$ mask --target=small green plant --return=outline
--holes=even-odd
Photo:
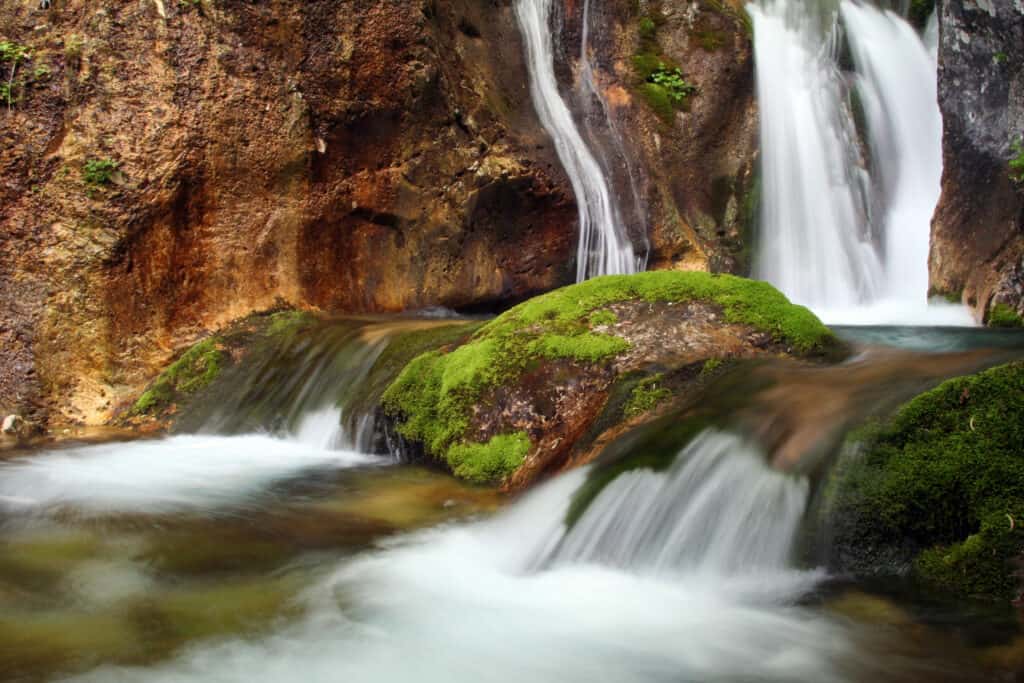
[[[641,39],[652,39],[656,36],[657,30],[657,25],[653,19],[649,16],[645,16],[640,19],[638,28]]]
[[[993,61],[998,64],[1007,63],[1008,57],[1007,53],[1003,52],[998,52],[993,55]]]
[[[92,188],[108,185],[112,180],[114,173],[118,171],[120,164],[112,159],[106,158],[101,159],[90,159],[86,161],[82,168],[82,177],[84,182]]]
[[[686,80],[680,68],[671,68],[661,64],[657,70],[649,77],[648,82],[659,86],[666,91],[668,98],[677,105],[681,105],[690,95],[696,92],[696,87]]]
[[[1014,156],[1008,161],[1011,172],[1009,177],[1015,182],[1019,184],[1024,184],[1024,138],[1019,137],[1011,143],[1011,152]]]
[[[21,82],[15,80],[19,65],[32,57],[26,46],[11,41],[5,40],[0,42],[0,64],[9,65],[7,82],[0,86],[0,99],[6,102],[8,109],[12,107],[13,103],[19,99],[16,91],[22,86]]]
[[[33,81],[41,81],[48,80],[50,77],[52,72],[51,72],[50,68],[45,65],[39,65],[34,69],[33,74]]]

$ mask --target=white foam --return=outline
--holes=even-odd
[[[26,458],[0,463],[0,499],[7,497],[25,502],[30,501],[37,507],[68,506],[91,512],[113,512],[118,511],[158,513],[176,510],[233,505],[261,491],[275,482],[318,468],[343,468],[379,462],[377,458],[348,451],[336,451],[259,435],[236,437],[204,436],[180,436],[158,440],[114,443],[38,453]]]

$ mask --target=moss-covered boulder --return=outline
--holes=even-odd
[[[952,379],[906,403],[891,420],[869,426],[851,437],[851,452],[840,466],[830,486],[833,499],[829,513],[833,523],[832,555],[839,568],[860,574],[905,573],[928,586],[962,596],[1005,600],[1017,598],[1021,595],[1021,561],[1024,548],[1024,362],[1014,362],[973,375]]]
[[[618,396],[628,419],[655,410],[671,398],[657,376],[661,373],[677,376],[680,369],[692,368],[691,377],[701,374],[707,360],[782,355],[825,358],[838,352],[840,344],[809,310],[794,305],[769,284],[725,275],[662,271],[629,276],[607,276],[551,292],[519,305],[480,328],[463,343],[431,351],[413,359],[383,394],[382,404],[402,439],[448,467],[457,475],[477,482],[502,483],[508,488],[522,488],[544,473],[565,467],[573,444],[590,429],[612,396]],[[632,391],[614,391],[627,377]]]

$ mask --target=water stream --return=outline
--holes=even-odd
[[[865,415],[947,374],[972,370],[1021,351],[1021,337],[948,329],[917,337],[926,353],[869,347],[850,364],[821,368],[769,363],[738,373],[753,383],[744,408],[728,407],[732,426],[708,428],[681,446],[645,446],[634,456],[654,456],[667,466],[628,468],[597,491],[589,487],[601,463],[565,473],[515,501],[355,446],[343,398],[369,389],[391,325],[360,321],[310,329],[290,340],[269,377],[292,388],[273,400],[222,402],[200,422],[207,433],[7,453],[0,464],[0,680],[112,682],[455,681],[987,681],[993,656],[1021,638],[1011,624],[979,649],[970,633],[991,620],[951,608],[932,621],[920,607],[829,575],[797,553],[814,487],[812,474],[786,473],[772,464],[791,442],[807,443],[796,423],[821,436],[847,416]],[[904,342],[912,332],[876,327],[868,342]],[[994,345],[1007,351],[935,354],[934,349]],[[322,372],[343,384],[329,389]],[[323,366],[327,346],[337,361]]]
[[[560,94],[555,73],[555,50],[557,37],[551,29],[552,0],[516,0],[515,11],[526,47],[532,99],[540,121],[554,142],[556,152],[572,185],[578,209],[579,237],[577,256],[577,282],[601,275],[635,273],[639,265],[613,194],[600,165],[583,138],[565,101]]]

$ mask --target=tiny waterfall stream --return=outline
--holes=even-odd
[[[638,261],[625,229],[620,211],[600,165],[581,135],[569,109],[559,92],[555,71],[555,40],[550,25],[553,0],[517,0],[515,10],[526,47],[532,99],[540,121],[554,142],[556,152],[572,185],[578,209],[579,237],[577,256],[577,281],[608,274],[625,274],[637,272]]]

